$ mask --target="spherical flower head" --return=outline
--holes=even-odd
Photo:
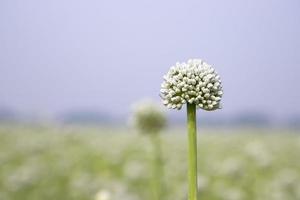
[[[145,101],[143,101],[135,105],[133,110],[133,114],[131,120],[133,121],[131,121],[135,128],[141,132],[142,133],[157,133],[163,129],[166,125],[167,120],[166,119],[165,114],[162,109],[159,105],[149,100]]]
[[[221,81],[220,77],[214,69],[210,65],[203,61],[199,59],[192,59],[185,63],[176,63],[176,65],[171,67],[167,74],[164,76],[164,80],[161,86],[160,95],[163,101],[164,105],[171,109],[181,109],[183,105],[187,103],[192,104],[196,104],[196,107],[209,111],[210,111],[222,108],[220,102],[223,94]]]

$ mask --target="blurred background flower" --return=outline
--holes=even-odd
[[[150,100],[145,100],[138,103],[136,103],[133,107],[133,112],[132,117],[130,120],[130,122],[139,132],[149,134],[156,134],[166,127],[167,121],[166,116],[160,105]]]

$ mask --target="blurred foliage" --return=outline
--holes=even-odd
[[[127,130],[107,128],[94,128],[38,127],[32,128],[1,126],[0,131],[0,200],[73,200],[121,200],[152,200],[150,183],[152,175],[151,162],[153,147],[146,136],[131,133]],[[199,193],[200,199],[218,200],[264,200],[268,199],[277,200],[295,200],[300,199],[300,134],[294,134],[289,131],[275,130],[205,130],[199,129],[200,134],[198,138],[199,174]],[[173,129],[162,135],[162,146],[164,170],[164,200],[182,200],[186,199],[187,188],[186,137],[184,129]]]

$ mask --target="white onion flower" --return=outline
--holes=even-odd
[[[187,103],[194,104],[199,108],[209,111],[214,110],[221,108],[220,102],[223,94],[221,81],[220,77],[214,69],[210,65],[203,61],[199,59],[191,59],[186,63],[176,63],[176,65],[171,67],[168,73],[164,76],[164,80],[161,86],[160,95],[163,101],[164,105],[171,109],[181,109],[183,105]]]
[[[189,187],[188,200],[196,200],[198,195],[197,170],[197,133],[196,110],[198,108],[209,111],[215,110],[221,108],[220,102],[223,94],[220,77],[212,67],[205,62],[199,59],[192,59],[185,63],[176,63],[176,65],[171,67],[167,74],[163,77],[164,81],[161,85],[160,95],[164,105],[171,109],[176,109],[180,110],[185,103],[187,106],[187,118],[188,140],[188,173]]]

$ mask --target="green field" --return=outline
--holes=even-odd
[[[127,129],[67,127],[24,127],[0,126],[0,200],[123,200],[153,200],[154,185],[159,181],[153,179],[153,147],[147,135],[141,136]],[[199,200],[300,200],[300,135],[296,131],[280,130],[246,129],[220,130],[199,129],[198,145]],[[184,129],[167,130],[161,135],[162,145],[162,164],[160,181],[162,186],[161,200],[185,200],[187,191],[186,135]]]

